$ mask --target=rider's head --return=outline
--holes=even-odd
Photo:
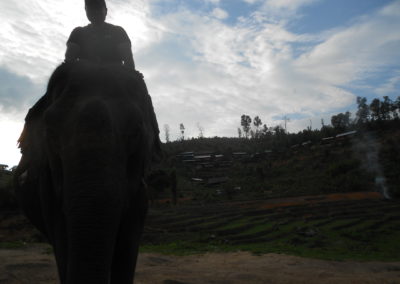
[[[107,13],[107,9],[106,5],[105,0],[85,0],[85,6],[86,14],[88,19],[92,24],[96,24],[103,23],[105,20]]]

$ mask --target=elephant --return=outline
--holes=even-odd
[[[44,235],[53,247],[61,284],[117,284],[133,283],[140,238],[143,231],[148,202],[143,180],[159,148],[158,128],[151,101],[143,79],[139,74],[122,66],[102,65],[84,62],[62,63],[53,73],[49,81],[46,94],[30,111],[36,114],[28,114],[20,144],[23,155],[15,172],[16,194],[23,212],[27,217]]]

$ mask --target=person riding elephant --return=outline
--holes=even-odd
[[[128,35],[122,27],[110,24],[106,22],[107,8],[105,0],[85,0],[85,6],[86,16],[91,23],[83,27],[76,27],[71,33],[67,42],[64,64],[72,64],[78,61],[91,63],[101,65],[120,65],[131,71],[132,79],[138,81],[141,89],[147,94],[146,98],[149,102],[147,105],[150,109],[152,124],[155,131],[156,140],[155,143],[155,151],[152,159],[157,163],[162,157],[161,142],[159,138],[159,129],[151,98],[149,94],[145,83],[143,74],[136,70],[131,48],[131,42]],[[25,141],[27,126],[45,111],[51,103],[49,97],[46,92],[29,111],[25,119],[26,123],[18,142],[21,149],[22,155],[19,168],[16,174],[19,175],[28,167],[29,161],[29,155],[25,149],[27,149]]]
[[[85,9],[88,20],[92,23],[83,27],[78,27],[73,30],[67,42],[67,48],[64,61],[69,62],[77,60],[86,60],[98,63],[113,63],[120,64],[135,69],[135,66],[131,49],[131,42],[126,32],[122,27],[110,24],[105,21],[107,14],[107,7],[104,0],[85,0]]]
[[[25,119],[25,124],[19,140],[22,156],[19,164],[14,173],[15,193],[23,213],[46,238],[53,247],[61,284],[123,284],[133,283],[140,239],[143,232],[148,203],[145,180],[152,162],[161,158],[161,151],[158,126],[151,99],[141,73],[136,71],[129,38],[122,28],[105,22],[107,10],[104,0],[85,0],[86,13],[91,24],[73,30],[68,40],[65,60],[51,75],[46,92],[29,111]]]

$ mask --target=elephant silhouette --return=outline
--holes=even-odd
[[[148,203],[143,181],[154,155],[159,149],[158,127],[155,118],[151,100],[142,77],[122,66],[110,65],[98,65],[86,62],[76,62],[61,64],[54,72],[49,81],[46,94],[28,114],[20,145],[23,155],[20,163],[15,172],[16,193],[22,209],[26,216],[46,237],[53,247],[61,284],[95,283],[99,284],[132,283],[137,259],[139,242],[143,229]]]

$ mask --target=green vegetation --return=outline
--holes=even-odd
[[[400,136],[400,131],[393,131],[391,135],[384,137],[380,151],[380,159],[382,162],[383,167],[383,171],[387,180],[387,185],[388,183],[389,190],[394,197],[400,197]]]
[[[283,253],[307,257],[334,260],[350,260],[368,261],[372,260],[387,261],[400,261],[400,203],[380,200],[358,200],[356,201],[333,201],[308,205],[282,207],[278,209],[260,209],[263,202],[256,203],[245,209],[230,203],[222,203],[204,207],[197,205],[187,205],[174,209],[151,209],[141,248],[141,252],[154,252],[178,255],[200,254],[210,252],[250,251],[256,254],[275,253]]]
[[[16,241],[12,242],[0,242],[0,249],[18,249],[25,248],[27,245],[27,243],[22,241]]]
[[[5,170],[0,170],[0,209],[7,208],[16,208],[17,204],[13,188],[13,185],[12,172]]]
[[[263,148],[263,144],[256,139],[232,138],[204,138],[164,144],[167,158],[161,166],[167,171],[175,167],[178,177],[178,187],[183,196],[188,196],[206,202],[229,200],[248,200],[295,196],[363,191],[381,191],[374,180],[379,174],[384,176],[392,197],[399,197],[400,189],[400,130],[397,125],[388,127],[386,130],[361,132],[339,143],[327,144],[316,143],[305,147],[288,148],[284,151],[276,149],[259,159],[251,158],[236,160],[231,158],[233,152],[262,153],[269,148]],[[186,151],[201,152],[207,150],[211,152],[223,154],[227,160],[232,160],[231,166],[223,168],[210,168],[200,169],[189,166],[178,159],[176,155]],[[216,187],[207,187],[203,184],[194,183],[189,180],[194,177],[213,175],[229,177],[227,182]]]

